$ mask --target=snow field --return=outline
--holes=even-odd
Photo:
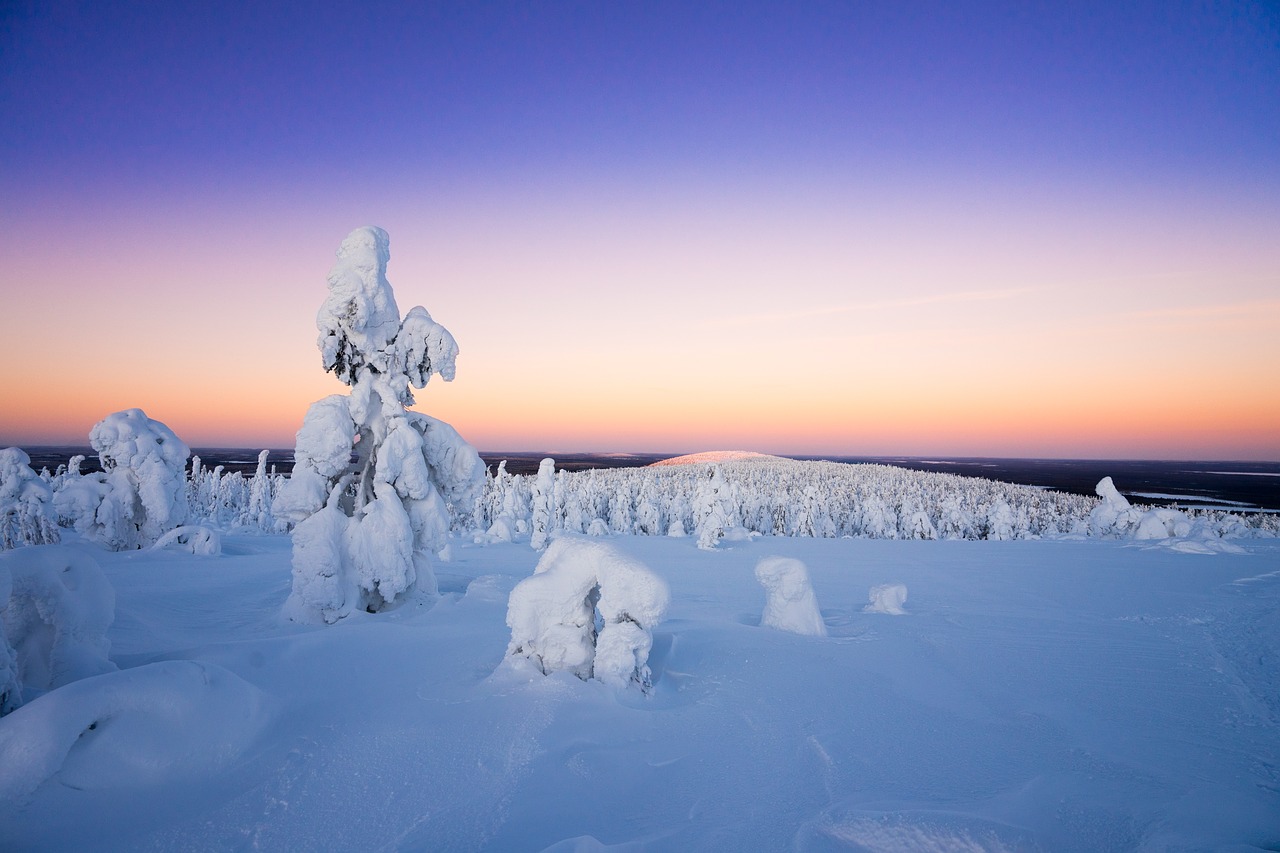
[[[512,636],[505,622],[511,590],[530,576],[539,556],[524,543],[474,547],[455,540],[452,562],[438,566],[441,597],[321,628],[288,623],[279,614],[290,589],[287,537],[228,534],[216,559],[164,550],[98,554],[118,598],[110,654],[123,671],[61,687],[0,720],[0,741],[24,719],[49,719],[48,729],[20,737],[43,756],[13,789],[30,793],[0,800],[0,849],[591,849],[595,843],[639,849],[946,849],[1195,849],[1264,846],[1280,835],[1278,661],[1280,642],[1280,548],[1272,540],[1236,540],[1243,553],[1190,554],[1103,541],[929,542],[768,538],[700,552],[690,538],[614,537],[607,544],[653,571],[671,590],[669,612],[652,631],[651,696],[560,673],[527,679],[501,665]],[[757,563],[773,554],[800,560],[807,570],[828,637],[804,636],[762,628]],[[887,578],[911,588],[911,619],[862,613],[869,589]],[[147,756],[144,768],[120,763],[120,754]],[[110,695],[126,683],[134,706]],[[117,725],[87,726],[112,712]]]

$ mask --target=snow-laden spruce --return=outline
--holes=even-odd
[[[0,450],[0,551],[22,546],[59,542],[59,536],[51,486],[31,469],[29,456],[16,446]]]
[[[86,677],[116,670],[116,665],[108,660],[109,642],[106,635],[115,615],[115,593],[95,560],[69,547],[57,545],[27,548],[0,554],[0,715],[14,709],[28,698]]]
[[[543,675],[564,670],[584,680],[594,678],[617,688],[635,685],[646,693],[653,687],[647,659],[652,646],[652,631],[665,615],[670,596],[666,583],[642,564],[606,543],[563,537],[549,545],[531,575],[519,583],[509,595],[507,619],[512,634],[507,653],[509,666],[529,662]]]
[[[414,403],[412,388],[423,388],[434,374],[452,381],[458,349],[451,334],[418,305],[402,319],[385,272],[390,255],[388,233],[377,227],[362,227],[352,232],[342,243],[328,278],[329,294],[317,315],[322,366],[352,388],[348,396],[334,395],[312,404],[297,435],[294,472],[274,502],[274,515],[293,524],[293,586],[285,611],[296,621],[333,622],[357,610],[382,611],[416,594],[434,595],[437,589],[430,556],[445,546],[453,508],[471,509],[485,468],[476,453],[449,424],[406,409]]]
[[[55,507],[60,518],[65,518],[85,537],[112,550],[128,550],[149,546],[171,529],[183,523],[187,517],[186,463],[191,451],[168,426],[147,416],[141,409],[134,408],[109,415],[93,427],[89,437],[91,446],[99,455],[102,471],[88,475],[68,474],[55,495]]]
[[[762,626],[808,636],[827,636],[827,631],[804,563],[797,559],[777,556],[762,558],[757,564],[754,574],[766,592],[766,601],[761,620]]]
[[[699,547],[710,548],[754,534],[825,538],[930,539],[1026,539],[1071,536],[1133,537],[1145,518],[1142,534],[1203,538],[1273,536],[1280,532],[1280,514],[1242,514],[1216,510],[1148,510],[1132,507],[1111,485],[1101,502],[1096,498],[977,478],[879,465],[804,461],[758,456],[701,463],[559,473],[556,478],[550,530],[595,535],[697,535]],[[475,506],[473,530],[477,542],[509,541],[530,529],[532,477],[508,474],[502,465],[496,477],[485,477],[484,489]]]

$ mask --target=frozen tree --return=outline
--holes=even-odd
[[[135,408],[111,414],[95,425],[90,434],[90,444],[99,455],[102,471],[94,474],[67,477],[55,497],[55,506],[60,517],[71,519],[75,529],[90,539],[112,550],[127,550],[145,547],[155,542],[162,534],[186,521],[188,508],[185,466],[190,453],[188,447],[162,422],[150,418],[140,409]]]
[[[551,529],[553,518],[555,483],[554,459],[546,458],[541,461],[537,475],[532,487],[531,546],[536,550],[541,550],[546,547]]]
[[[0,556],[0,714],[22,703],[24,692],[45,692],[76,680],[117,669],[108,659],[109,643],[105,635],[114,618],[115,595],[97,563],[89,556],[62,545],[11,552]]]
[[[333,622],[357,610],[380,612],[417,593],[434,595],[437,587],[429,556],[443,548],[450,525],[450,512],[470,511],[485,470],[477,454],[449,424],[406,409],[414,402],[412,388],[423,388],[434,374],[451,381],[458,349],[451,334],[419,305],[401,319],[386,272],[390,246],[385,230],[365,226],[352,232],[342,243],[328,278],[329,294],[316,316],[323,367],[352,388],[349,396],[334,395],[312,404],[297,435],[294,473],[272,506],[275,514],[293,523],[293,588],[285,610],[293,620]]]
[[[248,497],[246,509],[241,515],[240,520],[241,526],[253,528],[263,531],[271,531],[276,523],[271,512],[272,478],[268,475],[266,465],[269,451],[265,449],[260,452],[255,473],[248,485]]]
[[[670,596],[665,582],[637,561],[604,543],[562,537],[547,547],[532,576],[521,581],[510,593],[507,621],[512,633],[507,653],[509,662],[529,662],[542,674],[565,670],[584,680],[593,678],[619,688],[634,684],[647,693],[653,684],[647,658],[652,646],[652,630],[664,617]]]
[[[706,474],[696,495],[693,511],[696,515],[697,547],[704,550],[714,549],[729,528],[736,526],[734,509],[729,488],[725,481],[720,465],[713,465]]]
[[[1089,529],[1091,534],[1097,536],[1112,534],[1124,534],[1140,520],[1141,512],[1133,508],[1129,502],[1116,488],[1110,476],[1100,480],[1095,489],[1102,502],[1091,511],[1089,518]]]
[[[1185,537],[1190,535],[1193,527],[1191,520],[1186,514],[1170,508],[1154,508],[1144,513],[1138,521],[1133,534],[1134,538],[1139,540],[1158,539],[1173,537]]]
[[[0,551],[26,545],[53,543],[60,541],[53,501],[53,492],[50,484],[31,469],[29,456],[16,446],[0,450]]]
[[[755,569],[755,576],[765,590],[766,601],[761,621],[763,626],[803,635],[816,636],[827,636],[827,631],[813,591],[805,564],[797,559],[776,556],[761,558]]]

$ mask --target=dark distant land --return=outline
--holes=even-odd
[[[963,475],[1045,488],[1091,496],[1100,478],[1110,475],[1120,491],[1137,503],[1237,509],[1244,512],[1260,510],[1280,511],[1280,462],[1097,460],[796,455],[786,458],[890,465],[907,469]],[[479,453],[492,472],[504,459],[509,473],[526,474],[536,473],[541,459],[552,456],[557,470],[576,471],[591,469],[641,467],[674,455],[646,453],[552,453],[523,451]],[[230,448],[193,448],[205,466],[253,475],[260,449]],[[82,471],[100,470],[96,454],[89,447],[49,446],[25,448],[36,471],[46,466],[52,471],[78,453],[86,456]],[[292,471],[293,449],[271,449],[267,464],[281,474]]]

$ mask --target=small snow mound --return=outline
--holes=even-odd
[[[761,621],[762,626],[808,636],[826,636],[827,632],[813,591],[805,564],[797,559],[774,556],[762,558],[755,567],[755,576],[765,590],[767,598]]]
[[[864,612],[891,615],[906,615],[903,605],[907,598],[907,587],[902,584],[885,584],[872,587],[869,592],[869,604],[864,607]]]
[[[757,460],[777,460],[781,457],[750,451],[742,451],[730,450],[728,451],[709,451],[675,457],[651,463],[648,467],[658,467],[718,463],[730,461]]]
[[[98,564],[89,556],[65,546],[36,546],[0,554],[0,714],[22,703],[25,693],[51,690],[80,679],[114,670],[117,666],[108,660],[109,644],[106,635],[115,614],[115,593]]]
[[[916,851],[922,853],[1000,853],[1007,851],[1035,851],[1043,849],[1026,830],[969,815],[924,811],[880,812],[836,809],[802,828],[794,840],[793,848],[797,850],[823,850],[836,849],[861,853],[887,853],[891,851]]]
[[[85,679],[48,693],[0,720],[0,803],[16,804],[53,776],[66,785],[83,790],[164,785],[171,780],[203,778],[242,755],[264,726],[267,718],[262,692],[233,673],[216,665],[191,661],[165,661]]]
[[[174,529],[163,535],[152,547],[152,551],[168,548],[185,551],[197,556],[219,556],[222,552],[221,537],[217,530],[205,526],[195,525],[185,525]]]

